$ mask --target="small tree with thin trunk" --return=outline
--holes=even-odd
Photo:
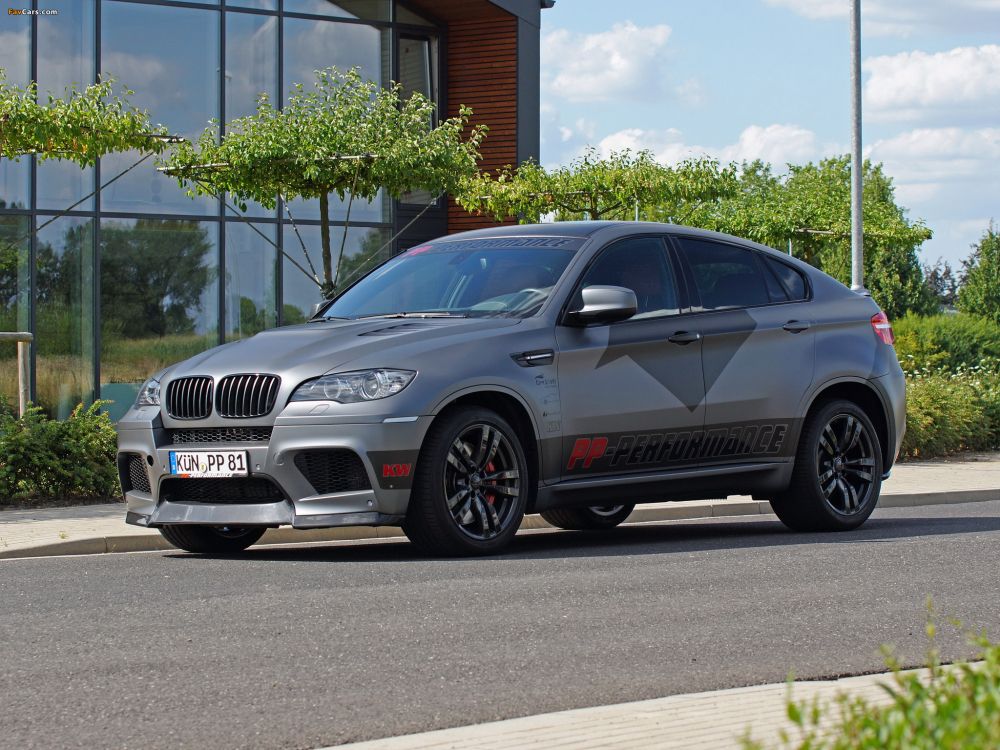
[[[534,162],[527,162],[516,168],[508,166],[494,174],[480,173],[463,184],[459,201],[467,210],[493,216],[498,220],[516,218],[525,223],[538,222],[543,215],[554,214],[557,220],[582,219],[631,219],[637,211],[664,203],[685,203],[714,200],[735,190],[735,177],[731,168],[720,168],[717,162],[709,159],[688,160],[672,167],[659,164],[650,151],[632,152],[628,150],[612,153],[603,159],[594,148],[565,166],[549,170]]]
[[[471,110],[463,107],[458,115],[433,126],[434,104],[418,93],[404,100],[399,83],[383,88],[362,79],[356,68],[344,73],[332,68],[318,71],[314,90],[307,90],[299,83],[283,108],[277,110],[265,96],[259,99],[256,113],[227,123],[225,136],[220,136],[218,123],[213,123],[196,142],[181,144],[164,163],[165,169],[193,194],[231,193],[242,206],[252,200],[273,209],[280,194],[286,201],[297,197],[320,199],[323,278],[318,282],[325,298],[332,295],[337,285],[347,231],[346,226],[336,264],[331,250],[329,204],[331,193],[348,202],[346,222],[354,199],[373,201],[382,189],[394,198],[411,191],[451,192],[476,172],[480,144],[486,133],[485,126],[468,127]]]

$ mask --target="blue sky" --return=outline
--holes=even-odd
[[[706,152],[725,161],[762,158],[780,167],[848,151],[850,139],[848,0],[701,0],[697,2],[562,0],[542,15],[542,163],[563,164],[590,144],[605,152],[626,148],[649,148],[665,163]],[[866,155],[883,163],[897,185],[897,200],[936,233],[921,253],[926,263],[942,257],[957,265],[993,218],[1000,220],[1000,0],[862,0]]]

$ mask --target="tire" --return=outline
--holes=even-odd
[[[771,499],[772,510],[785,525],[794,531],[847,531],[861,526],[875,509],[879,497],[883,469],[882,448],[871,420],[857,404],[846,400],[835,400],[821,406],[808,418],[799,441],[791,481],[788,489]]]
[[[592,506],[577,508],[562,508],[541,512],[542,518],[550,524],[556,527],[567,530],[606,530],[616,527],[626,520],[635,508],[634,504],[620,505]]]
[[[241,552],[259,540],[267,528],[261,527],[222,527],[202,525],[170,525],[159,528],[162,536],[174,546],[189,552],[205,554],[228,554]]]
[[[404,533],[419,550],[426,553],[453,556],[487,555],[497,553],[507,545],[516,533],[523,518],[530,487],[530,477],[524,452],[516,431],[497,413],[481,407],[461,407],[438,417],[432,425],[421,450],[403,529]]]

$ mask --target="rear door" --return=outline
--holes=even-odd
[[[619,240],[606,247],[583,272],[571,305],[578,303],[581,288],[595,284],[627,287],[636,292],[638,307],[635,317],[618,323],[583,327],[557,325],[558,373],[563,425],[563,478],[654,471],[665,467],[688,466],[698,461],[691,451],[692,439],[700,435],[705,415],[700,336],[683,310],[679,269],[662,236],[643,236]]]
[[[793,456],[800,426],[799,411],[814,378],[815,338],[809,311],[807,280],[794,267],[758,250],[736,244],[676,235],[675,240],[691,292],[697,326],[703,336],[702,354],[706,393],[705,444],[701,458],[705,464],[781,459]]]

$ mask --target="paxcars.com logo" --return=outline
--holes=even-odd
[[[58,9],[26,9],[8,8],[8,16],[43,16],[58,15],[59,13]]]

